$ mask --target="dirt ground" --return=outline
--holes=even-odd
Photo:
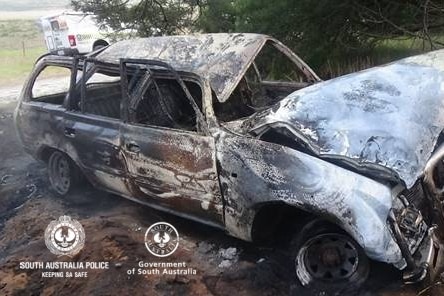
[[[0,295],[70,295],[74,293],[81,295],[289,295],[330,295],[327,291],[302,288],[296,283],[284,251],[279,248],[265,248],[246,243],[230,237],[221,231],[160,212],[113,195],[101,192],[87,186],[61,200],[49,192],[45,166],[23,153],[13,127],[14,91],[0,90]],[[83,225],[86,235],[85,247],[74,258],[54,256],[45,246],[44,233],[47,224],[62,215],[68,215],[77,220]],[[401,274],[389,266],[373,263],[369,281],[360,291],[344,291],[337,295],[417,295],[424,287],[403,285],[400,280]],[[19,264],[24,261],[110,261],[110,269],[88,271],[88,278],[44,278],[41,270],[24,270],[19,268]],[[169,222],[176,227],[180,235],[179,247],[173,255],[162,260],[151,255],[144,246],[144,233],[151,224],[161,221]],[[198,271],[196,275],[183,276],[167,275],[127,275],[127,270],[136,267],[141,260],[146,261],[183,261]],[[444,295],[444,291],[429,289],[420,295]],[[225,253],[230,248],[232,254],[227,257]]]

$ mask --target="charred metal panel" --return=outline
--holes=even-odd
[[[298,133],[294,136],[309,142],[317,154],[323,157],[338,156],[354,161],[359,165],[376,165],[390,169],[398,175],[408,188],[412,187],[423,172],[427,162],[431,156],[444,125],[444,51],[442,50],[419,56],[405,59],[394,63],[341,77],[311,86],[293,93],[269,110],[253,116],[251,120],[244,123],[245,127],[256,129],[270,124],[281,123],[291,125]]]
[[[333,220],[345,230],[362,246],[369,257],[384,262],[402,265],[402,257],[400,249],[394,240],[388,227],[387,218],[392,205],[392,194],[390,188],[377,182],[324,161],[292,149],[261,141],[227,134],[222,134],[217,141],[217,157],[221,167],[220,179],[223,192],[226,199],[226,209],[225,213],[227,230],[235,236],[249,239],[253,215],[252,210],[262,203],[280,201]]]
[[[17,111],[15,116],[16,124],[21,129],[17,129],[20,138],[26,150],[31,152],[34,157],[38,158],[41,151],[42,147],[58,147],[61,141],[60,136],[63,132],[63,119],[64,109],[62,106],[45,104],[36,102],[23,102]]]
[[[126,194],[128,191],[123,181],[127,175],[125,162],[121,152],[120,143],[120,121],[94,115],[84,114],[74,111],[69,111],[65,113],[64,122],[64,137],[63,146],[70,156],[77,156],[76,162],[87,172],[88,177],[93,178],[95,183],[99,183],[102,187],[106,187],[119,194]]]
[[[171,65],[175,70],[195,73],[209,79],[211,86],[219,100],[223,102],[227,99],[243,75],[252,60],[269,37],[257,34],[198,34],[194,35],[156,37],[123,41],[113,44],[96,57],[100,61],[114,63],[118,63],[120,58],[145,59],[157,60],[165,62]]]
[[[210,137],[202,136],[196,133],[173,130],[162,128],[124,124],[121,132],[123,152],[133,184],[132,189],[136,197],[173,209],[222,224],[223,220],[222,202],[219,187],[216,168],[214,140]]]

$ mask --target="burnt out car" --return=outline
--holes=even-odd
[[[15,115],[17,130],[26,151],[48,164],[49,179],[53,190],[60,195],[66,195],[75,185],[78,176],[83,175],[97,187],[141,203],[222,229],[234,237],[255,242],[286,238],[289,243],[295,274],[302,284],[340,285],[363,283],[369,272],[369,259],[391,264],[404,272],[404,280],[411,282],[420,281],[438,265],[441,206],[444,181],[442,177],[444,148],[440,148],[444,123],[444,51],[433,52],[324,82],[299,58],[281,43],[267,36],[254,34],[210,34],[204,35],[157,37],[119,42],[86,57],[45,56],[39,60],[24,87]],[[57,73],[57,85],[46,86],[45,71]]]

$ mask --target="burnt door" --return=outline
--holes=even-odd
[[[124,161],[120,149],[120,126],[122,122],[120,116],[120,105],[122,100],[119,67],[106,67],[92,59],[84,62],[84,68],[88,69],[71,93],[69,110],[65,113],[64,126],[64,134],[68,148],[75,153],[90,180],[104,189],[116,193],[128,196],[129,192],[127,188],[127,174]]]
[[[203,117],[194,100],[194,96],[200,96],[199,91],[194,92],[193,97],[189,92],[187,86],[169,66],[163,64],[159,65],[169,70],[158,77],[155,71],[150,70],[151,64],[145,65],[144,75],[130,75],[122,79],[134,84],[122,86],[128,96],[127,113],[127,123],[122,125],[121,134],[122,149],[131,178],[133,197],[154,207],[174,212],[179,215],[217,225],[223,225],[223,209],[217,173],[214,139],[206,134],[202,129],[203,123],[197,124]],[[123,72],[131,73],[126,67],[122,67]],[[193,83],[193,89],[199,89],[197,83]],[[133,62],[132,67],[136,66]]]

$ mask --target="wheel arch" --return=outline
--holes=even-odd
[[[252,220],[251,233],[251,238],[253,242],[266,242],[269,238],[277,235],[280,242],[289,242],[293,236],[295,232],[301,231],[304,226],[314,220],[322,220],[326,223],[337,228],[344,233],[355,239],[355,235],[348,230],[346,226],[345,228],[338,219],[333,216],[327,214],[317,213],[309,209],[288,204],[282,201],[269,201],[256,206],[255,214]]]
[[[49,146],[45,145],[40,147],[36,155],[38,160],[40,160],[46,163],[47,163],[49,159],[51,154],[56,151],[64,152],[62,150]]]
[[[109,45],[109,42],[103,39],[99,39],[95,40],[92,46],[92,50],[95,50],[93,49],[97,46],[102,46],[104,47]]]
[[[269,201],[256,206],[255,212],[251,228],[251,237],[253,242],[267,242],[270,238],[274,239],[276,235],[279,240],[286,241],[291,239],[295,231],[299,231],[306,224],[316,218],[322,218],[345,231],[340,225],[328,217],[324,217],[309,210],[294,205],[290,205],[281,201]]]
[[[83,166],[79,163],[78,159],[69,153],[68,153],[62,149],[48,145],[44,145],[39,148],[37,153],[36,155],[38,160],[40,160],[46,163],[48,162],[50,156],[53,152],[58,151],[63,153],[68,156],[71,161],[83,172]]]

